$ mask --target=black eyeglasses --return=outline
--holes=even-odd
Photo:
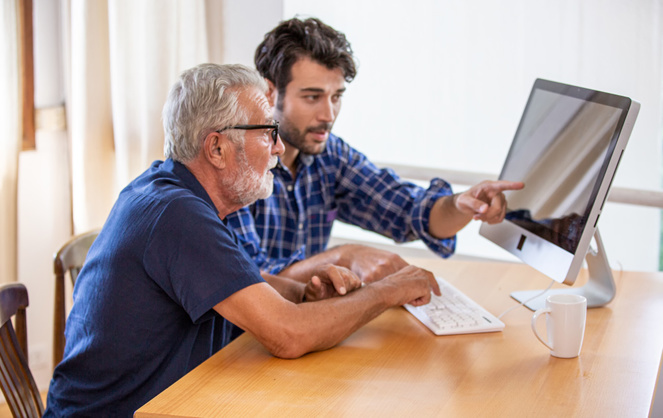
[[[226,130],[235,129],[245,130],[268,129],[272,129],[271,136],[272,140],[273,139],[275,146],[278,140],[278,135],[279,125],[278,121],[274,121],[274,124],[264,125],[238,125],[226,127],[216,131],[217,133],[221,133]]]

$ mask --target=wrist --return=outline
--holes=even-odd
[[[446,196],[441,199],[441,205],[439,205],[439,209],[443,212],[456,211],[462,211],[458,204],[458,201],[460,193],[454,193]]]

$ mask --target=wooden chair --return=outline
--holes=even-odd
[[[28,364],[26,309],[29,303],[27,290],[23,284],[19,283],[0,285],[0,384],[8,405],[14,417],[42,417],[44,409],[40,394]],[[16,331],[15,332],[11,319],[14,315]]]
[[[65,307],[65,276],[68,271],[73,286],[84,263],[89,249],[92,244],[100,232],[99,230],[94,230],[73,237],[60,248],[54,256],[55,292],[54,315],[53,344],[53,367],[57,366],[62,359],[65,345],[65,337],[64,333],[66,320]]]

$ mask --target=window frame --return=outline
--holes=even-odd
[[[20,90],[22,113],[22,150],[36,150],[35,127],[34,86],[34,59],[33,36],[33,0],[19,0],[19,14],[18,18],[19,34],[19,46]]]

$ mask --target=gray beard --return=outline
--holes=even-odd
[[[260,175],[254,168],[250,167],[244,150],[238,153],[237,159],[238,167],[235,177],[231,179],[224,179],[223,184],[229,195],[229,197],[234,203],[243,207],[252,203],[260,199],[264,199],[270,196],[273,190],[273,177],[266,172],[264,175]]]

